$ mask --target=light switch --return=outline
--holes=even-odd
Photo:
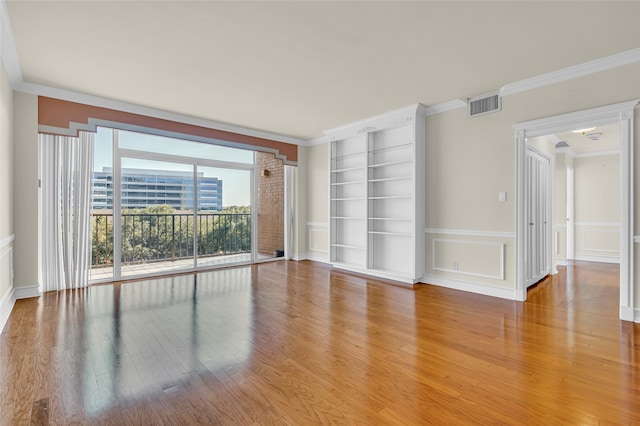
[[[507,200],[507,193],[505,192],[499,192],[498,200],[501,202],[506,202]]]

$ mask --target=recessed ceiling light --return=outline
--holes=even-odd
[[[572,131],[573,133],[585,135],[586,133],[591,132],[597,128],[595,127],[588,127],[590,128],[586,128],[574,130]]]

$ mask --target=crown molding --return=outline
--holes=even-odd
[[[312,146],[319,145],[327,143],[331,141],[331,139],[328,135],[326,135],[308,140],[307,139],[305,146],[309,147]]]
[[[609,56],[580,64],[555,71],[512,83],[503,86],[500,91],[501,96],[506,96],[561,82],[623,66],[635,63],[640,62],[640,47],[630,50]]]
[[[461,99],[456,99],[449,101],[445,102],[435,105],[427,107],[426,112],[426,116],[430,116],[457,109],[460,108],[465,108],[468,104],[467,100]]]
[[[418,103],[409,106],[373,116],[331,129],[324,131],[325,135],[330,137],[331,140],[340,139],[347,137],[352,137],[363,134],[388,128],[397,126],[399,122],[413,122],[416,116],[426,116],[427,108],[423,105]]]

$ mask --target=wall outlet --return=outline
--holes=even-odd
[[[455,271],[459,271],[459,263],[458,261],[454,261],[453,264],[453,270]]]
[[[498,201],[502,202],[506,202],[507,200],[507,193],[505,192],[499,192]]]

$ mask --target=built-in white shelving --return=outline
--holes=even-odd
[[[412,283],[422,278],[424,271],[424,150],[425,132],[424,106],[417,105],[325,132],[331,137],[330,148],[330,257],[334,267],[356,271]]]

